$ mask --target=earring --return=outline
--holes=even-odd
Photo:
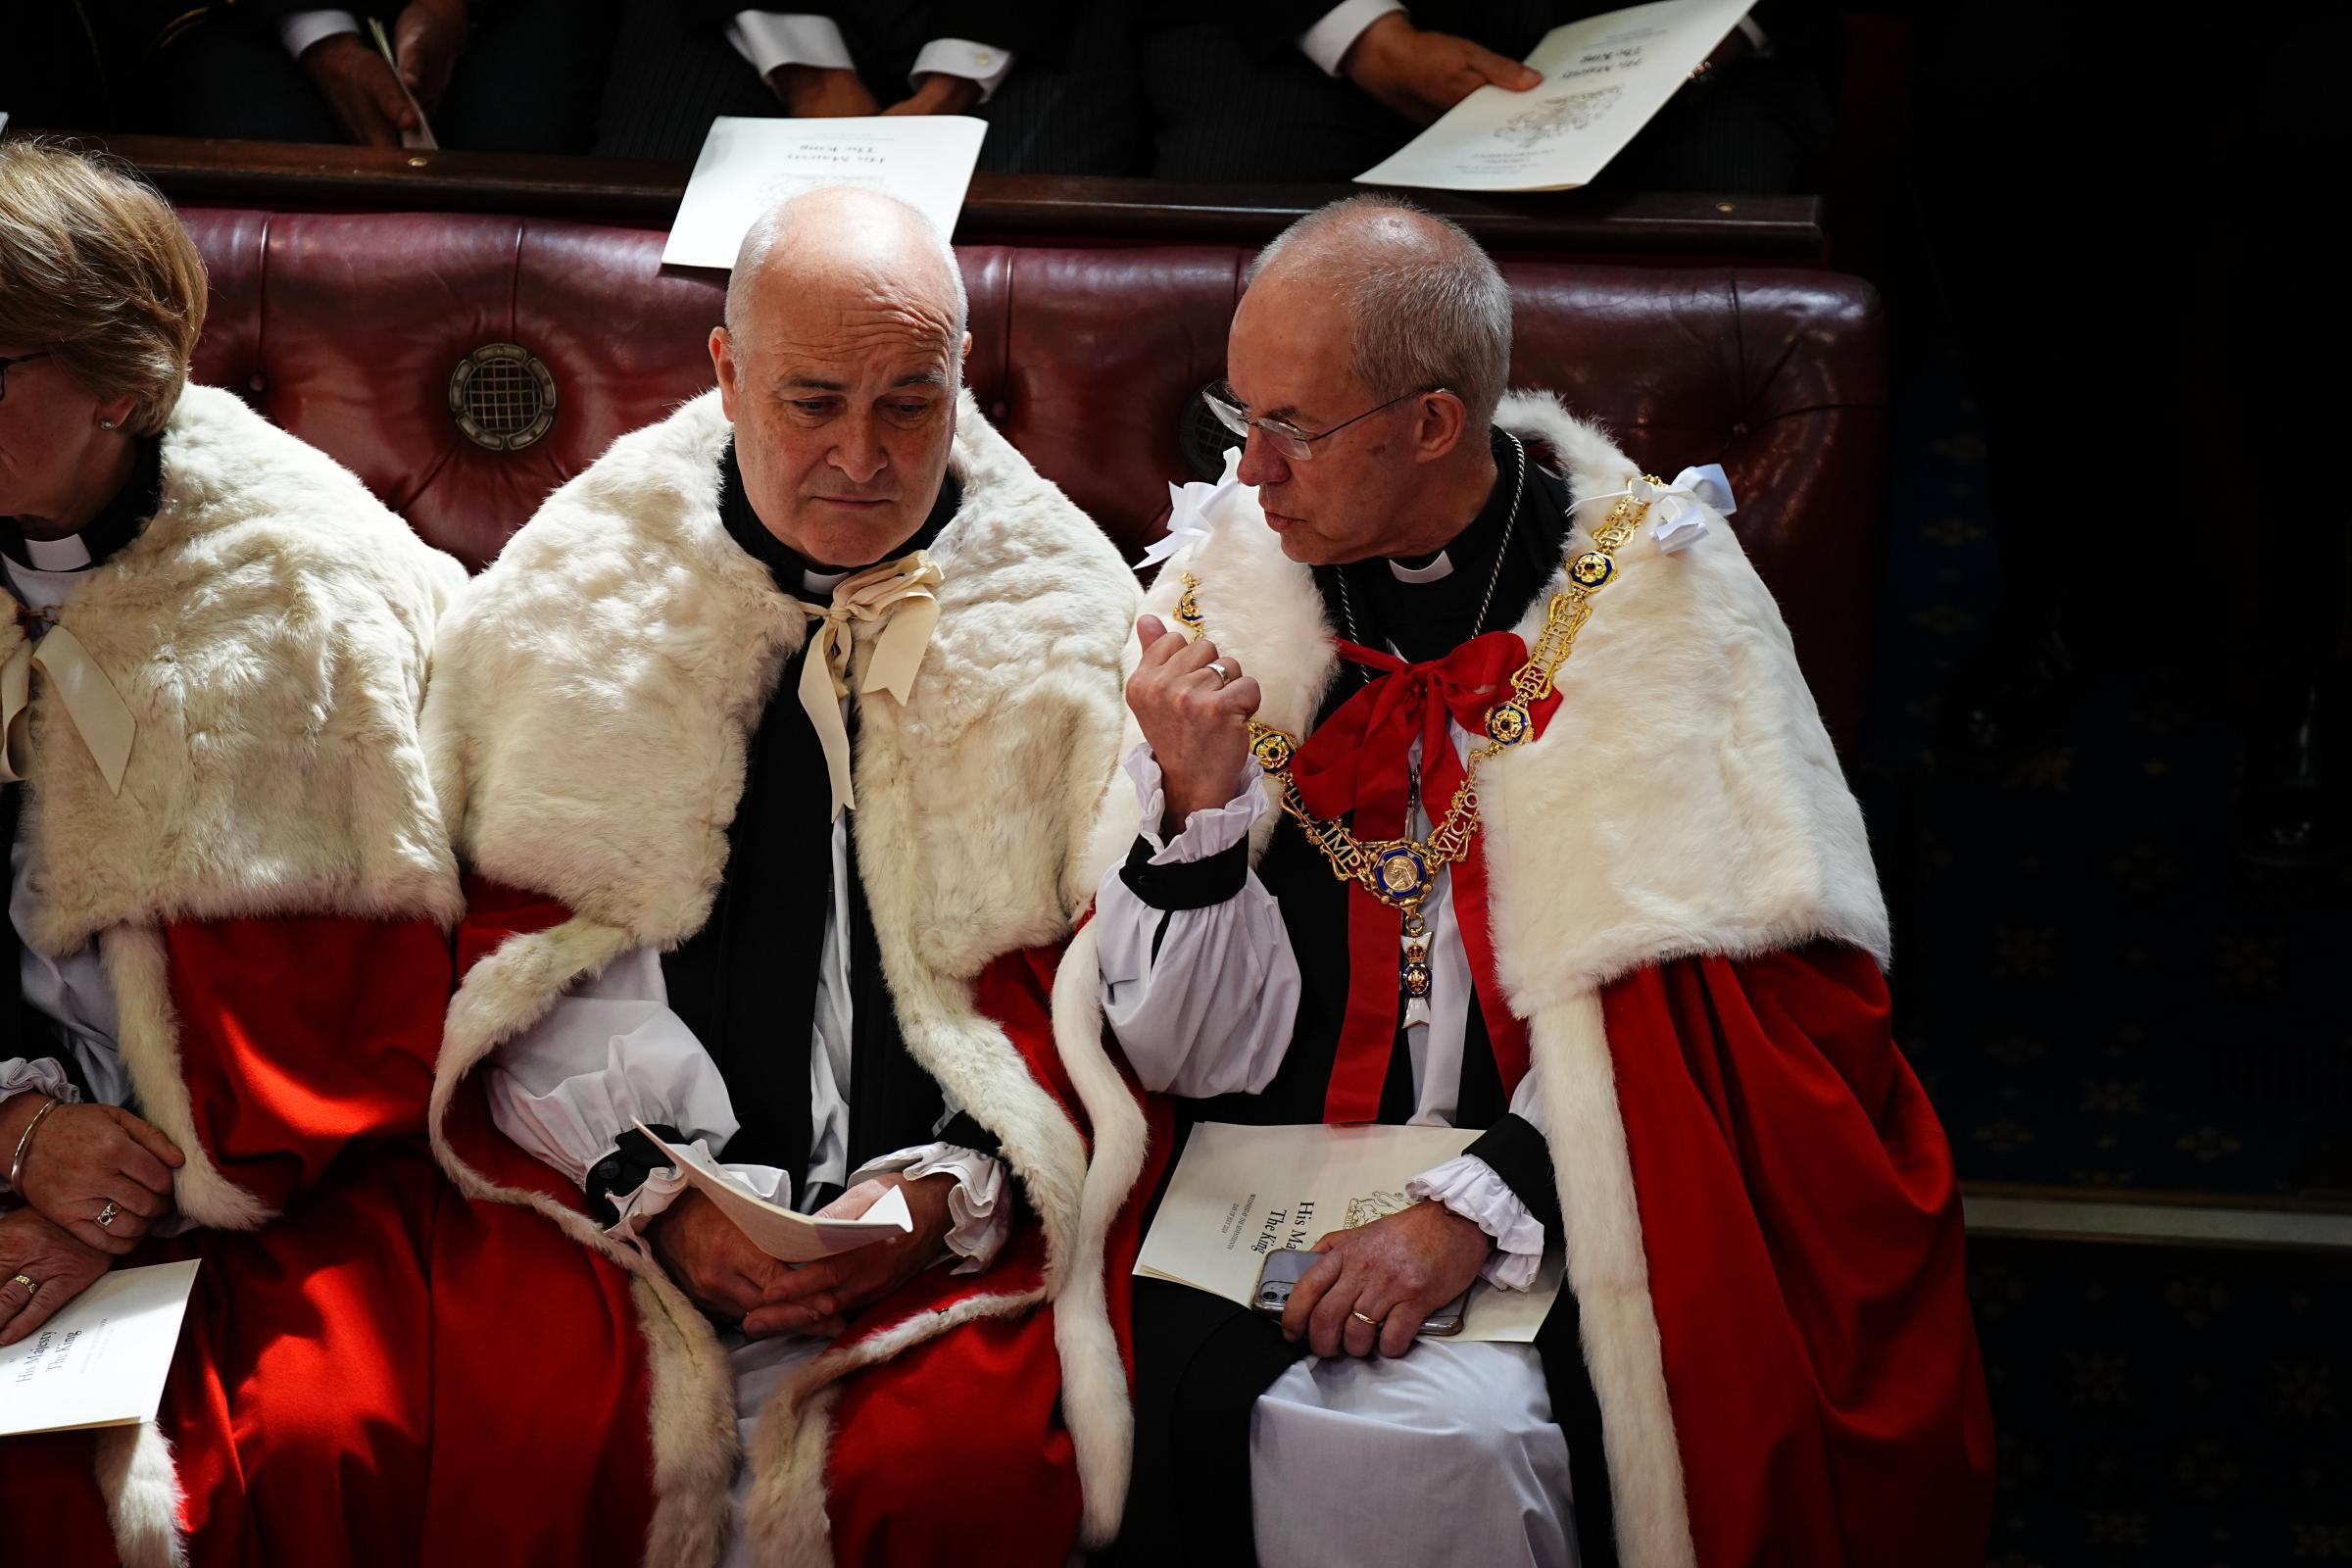
[[[111,430],[115,429],[117,425],[117,421],[112,418],[105,418],[103,416],[99,422],[101,429]]]

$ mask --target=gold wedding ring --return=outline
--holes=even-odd
[[[1350,1310],[1350,1316],[1378,1331],[1383,1325],[1383,1320],[1371,1317],[1358,1310]]]
[[[24,1287],[28,1293],[37,1293],[39,1286],[28,1276],[21,1273],[14,1276],[10,1283]]]

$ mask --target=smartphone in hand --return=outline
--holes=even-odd
[[[1288,1249],[1269,1251],[1264,1261],[1253,1300],[1254,1311],[1279,1318],[1285,1310],[1298,1280],[1320,1260],[1323,1253]],[[1468,1291],[1433,1311],[1417,1332],[1423,1337],[1451,1337],[1462,1333]]]

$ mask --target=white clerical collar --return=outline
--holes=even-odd
[[[1442,580],[1451,575],[1454,568],[1447,552],[1442,550],[1428,564],[1418,567],[1410,567],[1396,560],[1390,560],[1387,564],[1395,578],[1399,582],[1412,585],[1424,585]]]
[[[93,558],[82,538],[76,533],[54,539],[43,540],[26,537],[23,542],[28,564],[36,569],[46,571],[73,571],[88,566]]]
[[[853,573],[848,569],[826,572],[805,569],[802,574],[805,589],[809,593],[829,598],[836,587]]]

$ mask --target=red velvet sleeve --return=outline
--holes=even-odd
[[[434,922],[329,916],[289,916],[172,923],[163,928],[171,1001],[177,1019],[177,1047],[199,1138],[225,1178],[276,1209],[313,1185],[333,1159],[354,1141],[420,1136],[452,980],[448,942]]]
[[[1993,1435],[1964,1282],[1962,1217],[1947,1142],[1921,1086],[1891,1040],[1886,983],[1868,955],[1823,945],[1742,960],[1707,956],[1642,969],[1606,988],[1603,1001],[1698,1559],[1703,1568],[1765,1564],[1977,1568],[1984,1560],[1989,1522]]]

